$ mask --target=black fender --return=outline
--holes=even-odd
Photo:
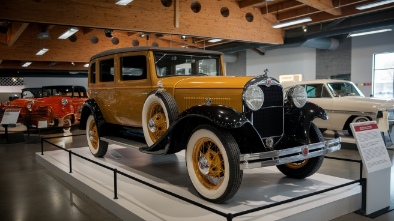
[[[88,99],[88,100],[84,102],[81,113],[81,117],[80,122],[79,129],[84,130],[86,129],[86,122],[88,117],[92,114],[95,119],[96,124],[97,124],[99,135],[102,136],[104,135],[103,127],[102,127],[106,122],[102,113],[98,105],[94,99]]]
[[[142,148],[141,151],[146,152],[160,154],[166,154],[175,153],[185,149],[189,138],[198,125],[207,124],[215,126],[219,129],[224,129],[229,131],[235,138],[239,146],[241,153],[260,152],[265,150],[258,132],[255,129],[251,123],[245,116],[245,115],[229,107],[222,105],[198,105],[190,108],[181,113],[175,122],[171,125],[163,136],[154,144],[148,148]],[[257,150],[251,150],[257,147],[261,148]]]
[[[324,120],[329,119],[324,109],[319,106],[315,104],[310,102],[306,102],[306,104],[302,108],[290,107],[292,106],[288,103],[285,104],[285,134],[278,146],[280,146],[280,149],[287,148],[295,146],[295,144],[299,145],[303,145],[308,143],[309,137],[310,126],[312,122],[315,118],[320,118]]]

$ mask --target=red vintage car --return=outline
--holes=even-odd
[[[21,123],[30,128],[62,127],[65,130],[70,130],[71,126],[79,123],[80,116],[79,109],[87,99],[86,89],[82,86],[61,85],[63,86],[46,86],[42,87],[42,98],[26,98],[16,99],[9,102],[5,103],[0,106],[0,123],[7,108],[19,108],[20,111],[17,123]]]

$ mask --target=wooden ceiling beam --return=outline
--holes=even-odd
[[[323,11],[332,15],[340,16],[342,13],[340,8],[334,8],[332,0],[296,0],[304,4],[312,7],[321,11]]]
[[[239,0],[239,4],[238,2],[240,8],[246,8],[244,7],[254,6],[260,4],[265,4],[265,0],[241,0],[240,2]]]
[[[330,14],[326,13],[318,13],[310,14],[310,16],[312,20],[312,22],[307,23],[307,25],[318,24],[324,22],[328,22],[340,19],[351,17],[356,13],[358,12],[360,16],[360,11],[356,9],[355,9],[354,5],[350,5],[342,7],[342,15],[340,16],[334,16]],[[364,14],[375,11],[385,9],[390,7],[388,6],[384,7],[379,7],[365,10],[361,11],[364,12],[361,14]],[[299,24],[301,25],[291,26],[283,29],[288,29],[296,27],[300,27],[305,24]],[[287,20],[291,19],[292,18],[287,18]],[[295,18],[297,17],[292,17]]]
[[[198,13],[194,13],[191,9],[190,2],[186,1],[179,1],[179,27],[174,27],[175,11],[174,7],[166,7],[159,1],[134,1],[126,6],[115,5],[113,1],[69,0],[36,1],[16,0],[3,2],[0,11],[0,19],[6,20],[34,22],[61,25],[69,25],[78,27],[99,28],[110,28],[115,30],[130,31],[139,31],[168,34],[207,37],[265,43],[278,44],[283,44],[282,30],[272,28],[271,24],[259,16],[260,11],[256,11],[251,7],[239,8],[238,2],[231,0],[212,1],[210,0],[198,0],[201,5],[201,9]],[[225,17],[221,14],[221,10],[224,6],[228,8],[231,16]],[[253,21],[247,21],[246,16],[249,12],[253,17]]]
[[[27,27],[30,24],[26,23],[13,22],[8,30],[7,35],[7,43],[8,47],[11,47],[18,39]]]

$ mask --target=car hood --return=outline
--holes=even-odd
[[[373,98],[369,97],[347,96],[346,97],[342,97],[336,98],[334,99],[337,99],[337,103],[350,104],[355,108],[359,106],[363,106],[365,107],[367,105],[373,108],[378,108],[376,109],[383,110],[394,109],[394,99]]]
[[[32,101],[35,99],[30,99],[18,98],[20,99],[16,99],[10,102],[4,103],[5,108],[6,107],[8,106],[13,107],[11,106],[16,107],[25,107],[27,102]]]
[[[187,77],[183,76],[181,77],[175,77],[160,79],[162,81],[163,87],[172,87],[176,89],[193,89],[191,88],[198,89],[196,88],[203,89],[227,89],[225,88],[234,89],[243,89],[246,83],[254,77],[252,76],[244,76],[240,77],[232,76],[199,76]]]

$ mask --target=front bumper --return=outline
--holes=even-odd
[[[248,154],[240,154],[240,170],[247,169],[258,168],[262,167],[278,165],[299,161],[315,157],[324,155],[340,150],[341,146],[341,138],[340,137],[331,140],[307,145],[299,146],[291,148],[281,150],[277,150],[265,152]]]

